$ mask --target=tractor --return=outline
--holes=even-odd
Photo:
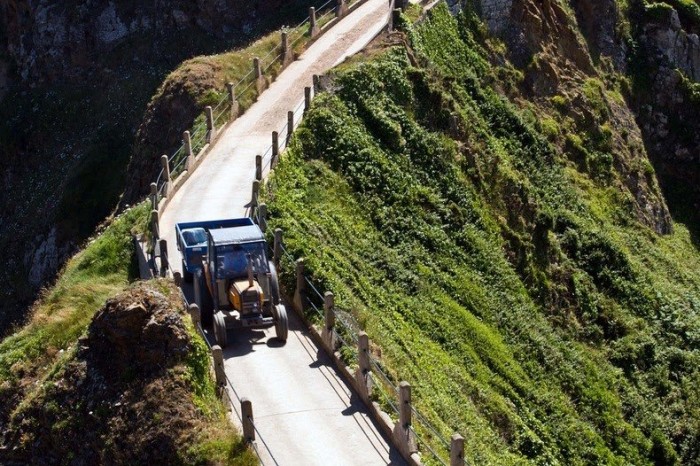
[[[261,229],[248,218],[221,221],[195,222],[176,225],[179,249],[183,252],[183,272],[186,278],[188,272],[192,274],[195,291],[195,299],[201,310],[202,322],[205,326],[212,325],[217,343],[223,348],[228,344],[228,329],[252,327],[269,327],[274,325],[277,339],[284,342],[288,334],[288,322],[286,308],[281,304],[278,279],[274,263],[267,258],[267,244]],[[197,249],[200,254],[187,254],[188,249]],[[186,241],[194,237],[194,243]]]

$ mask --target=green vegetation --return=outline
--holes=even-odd
[[[56,285],[42,296],[35,306],[30,322],[18,331],[0,342],[0,396],[4,401],[0,411],[0,422],[15,429],[28,429],[27,422],[32,422],[31,434],[39,437],[44,436],[40,419],[48,417],[56,420],[51,427],[51,436],[74,440],[76,434],[94,421],[94,417],[86,418],[85,399],[78,398],[76,409],[65,409],[57,400],[77,398],[65,395],[71,388],[65,381],[90,378],[79,374],[81,366],[76,361],[78,338],[84,335],[97,310],[103,306],[105,301],[128,288],[130,282],[139,277],[133,249],[132,234],[143,233],[147,228],[151,203],[147,201],[126,211],[112,222],[95,240],[68,262]],[[154,400],[155,396],[171,396],[176,388],[179,396],[191,396],[193,406],[202,418],[197,432],[170,432],[172,436],[190,439],[178,445],[181,464],[254,465],[257,459],[228,421],[226,409],[218,396],[211,376],[209,351],[202,337],[195,331],[189,318],[183,318],[191,345],[184,365],[167,370],[172,379],[163,376],[163,385],[171,388],[164,393],[152,379],[136,380],[132,374],[124,373],[120,383],[125,384],[127,395],[135,391],[134,387],[142,383],[143,399],[137,397],[137,401],[145,403],[145,411],[157,416],[169,416],[170,403],[183,407],[183,400],[164,400],[162,410]],[[179,296],[167,282],[155,281],[150,284],[164,294],[183,312],[179,303]],[[165,422],[175,426],[176,419],[154,419],[136,426],[131,426],[133,430],[154,428]],[[112,413],[108,408],[97,406],[94,415],[106,420]],[[115,441],[107,435],[103,442]],[[198,422],[188,417],[187,422]]]
[[[34,309],[29,323],[18,331],[0,342],[0,393],[14,387],[25,377],[39,378],[59,360],[59,351],[68,349],[84,331],[95,313],[107,298],[126,288],[129,281],[139,276],[135,261],[131,234],[146,231],[150,204],[145,202],[126,211],[110,225],[91,243],[69,261],[55,286],[41,297]]]
[[[473,19],[467,11],[454,19],[441,4],[427,21],[408,32],[411,60],[403,47],[393,47],[367,62],[344,67],[336,76],[335,93],[318,96],[266,189],[271,229],[283,228],[287,247],[296,258],[301,256],[319,289],[333,290],[340,307],[351,309],[381,350],[382,362],[394,380],[408,379],[414,387],[416,403],[446,438],[455,430],[465,434],[469,464],[698,464],[700,431],[700,253],[685,227],[676,224],[674,234],[660,237],[638,221],[631,206],[636,193],[601,179],[611,175],[616,127],[607,123],[609,109],[602,82],[589,79],[582,88],[596,123],[566,136],[565,154],[559,155],[546,140],[559,131],[551,120],[534,125],[489,86],[495,73],[474,37]],[[289,263],[282,268],[282,280],[290,290],[295,280]],[[586,165],[570,165],[578,150],[586,157]],[[645,154],[638,153],[640,169],[653,180],[653,170],[644,170]],[[566,110],[566,97],[556,96],[552,103]]]
[[[194,405],[203,413],[207,422],[194,443],[190,445],[182,455],[183,464],[199,465],[210,464],[233,466],[251,466],[259,464],[258,459],[248,447],[241,436],[232,427],[228,419],[228,411],[217,394],[215,385],[210,372],[210,351],[201,335],[196,331],[190,319],[185,317],[184,321],[192,344],[187,360],[187,369],[185,378],[193,394]]]

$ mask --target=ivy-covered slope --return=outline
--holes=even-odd
[[[271,229],[282,228],[289,251],[306,259],[306,268],[320,288],[334,290],[338,304],[352,309],[380,350],[382,362],[395,378],[412,382],[416,403],[446,437],[456,430],[464,434],[469,464],[700,464],[700,251],[683,224],[674,224],[672,233],[662,236],[641,221],[635,206],[635,192],[617,180],[615,146],[599,147],[587,164],[580,164],[573,144],[551,145],[552,121],[529,117],[493,89],[494,78],[505,74],[485,60],[487,52],[474,40],[476,23],[468,11],[455,18],[439,5],[428,20],[408,30],[404,44],[391,46],[337,72],[331,91],[318,97],[273,176],[266,192]],[[642,150],[633,155],[652,192],[657,182]],[[613,122],[606,129],[616,140],[621,130]],[[282,277],[292,286],[291,266],[286,268]]]

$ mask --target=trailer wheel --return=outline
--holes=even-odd
[[[286,342],[288,335],[288,319],[286,310],[285,306],[280,304],[273,307],[274,311],[275,327],[276,332],[276,336],[279,341]]]
[[[215,338],[217,343],[223,350],[227,345],[227,330],[224,316],[221,311],[214,314],[214,330]]]
[[[272,261],[268,261],[270,272],[270,289],[272,301],[273,306],[280,304],[280,296],[278,276],[275,265]]]
[[[194,274],[188,271],[185,263],[183,259],[182,264],[182,274],[184,281],[188,283],[192,283],[193,282]]]
[[[214,305],[212,297],[208,287],[206,283],[206,279],[203,272],[200,271],[197,276],[198,284],[200,292],[200,301],[198,304],[200,308],[202,327],[205,328],[211,327],[213,319],[213,311]]]

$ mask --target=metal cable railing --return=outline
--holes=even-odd
[[[438,464],[447,465],[444,456],[440,454],[432,439],[437,442],[439,447],[449,454],[450,450],[450,443],[425,416],[415,406],[411,405],[411,411],[413,415],[413,421],[411,429],[424,453],[430,454]],[[357,334],[360,326],[354,319],[352,313],[337,306],[333,307],[336,325],[333,330],[335,336],[342,346],[352,351],[356,351],[358,340]],[[381,401],[391,408],[397,417],[400,411],[396,401],[399,389],[382,367],[378,360],[370,356],[371,375],[380,383],[376,387]],[[309,277],[304,274],[303,279],[306,287],[310,293],[307,297],[307,303],[319,317],[323,318],[325,311],[314,302],[318,300],[324,301],[324,296]],[[295,259],[282,242],[279,246],[283,256],[291,264],[295,264]],[[426,435],[419,433],[423,431]]]
[[[191,148],[195,155],[204,147],[209,135],[209,131],[206,126],[206,121],[192,127],[191,134]],[[228,119],[227,115],[230,108],[230,96],[223,96],[212,109],[214,126],[218,127],[223,126]],[[277,63],[278,65],[282,56],[281,46],[276,46],[260,59],[261,68],[265,74]],[[232,85],[237,96],[245,95],[255,84],[253,68]],[[174,178],[181,173],[185,165],[181,161],[187,158],[182,156],[184,145],[167,159],[177,167],[170,170]],[[297,36],[290,42],[293,49],[307,34],[302,27],[309,22],[311,18],[307,17],[290,30],[290,36]],[[160,169],[156,183],[160,192],[164,169]],[[316,10],[324,10],[333,0],[328,0]],[[332,8],[322,16],[322,18],[333,12]]]
[[[355,351],[358,341],[357,332],[360,326],[350,312],[334,307],[337,324],[333,331],[339,342],[351,351]],[[397,416],[400,410],[396,403],[398,388],[374,358],[370,357],[371,375],[381,382],[377,385],[380,395]],[[450,444],[425,417],[412,405],[411,409],[418,424],[433,438],[437,439],[449,453]],[[205,120],[193,128],[191,136],[192,151],[196,153],[203,147],[208,135],[208,130]],[[278,134],[280,139],[280,150],[287,145],[288,138],[282,136],[291,133],[302,119],[297,116],[304,108],[305,102],[303,100],[293,111],[291,129],[288,121]],[[212,110],[215,128],[219,126],[230,108],[230,95],[221,98]],[[180,174],[187,158],[184,154],[184,142],[168,159],[174,166],[171,172],[171,180]],[[227,387],[224,392],[238,419],[243,422],[242,416],[230,395],[229,388],[240,405],[241,399],[227,375],[224,374]],[[439,463],[447,465],[438,452],[411,426],[414,435]],[[238,96],[243,95],[256,83],[252,80],[241,90],[237,89],[254,73],[252,69],[234,85]],[[163,178],[164,170],[160,170],[156,182],[157,189],[154,201],[157,205],[159,197],[163,197],[166,185]],[[278,464],[268,445],[250,417],[247,418],[267,450],[274,464]],[[263,170],[272,164],[273,148],[271,144],[263,154]],[[310,279],[304,275],[304,282],[323,303],[324,297]],[[308,302],[313,310],[323,319],[324,311],[309,298]],[[294,264],[294,258],[282,243],[280,245],[281,251],[290,262]],[[317,18],[317,24],[322,27],[322,23],[334,10],[334,8]],[[280,58],[283,53],[278,53],[272,61],[264,69],[266,73]],[[209,349],[212,347],[199,323],[198,329]],[[262,464],[262,458],[256,442],[252,442],[252,447]],[[308,18],[291,30],[290,38],[310,18]],[[291,42],[292,49],[305,34],[302,30],[300,36]],[[161,251],[171,273],[170,262],[167,258],[167,251]],[[274,48],[261,60],[261,64],[278,49]],[[186,306],[190,305],[181,289],[181,297]],[[317,10],[321,10],[330,4],[333,0],[329,0]],[[250,212],[252,216],[259,215],[254,206]]]

